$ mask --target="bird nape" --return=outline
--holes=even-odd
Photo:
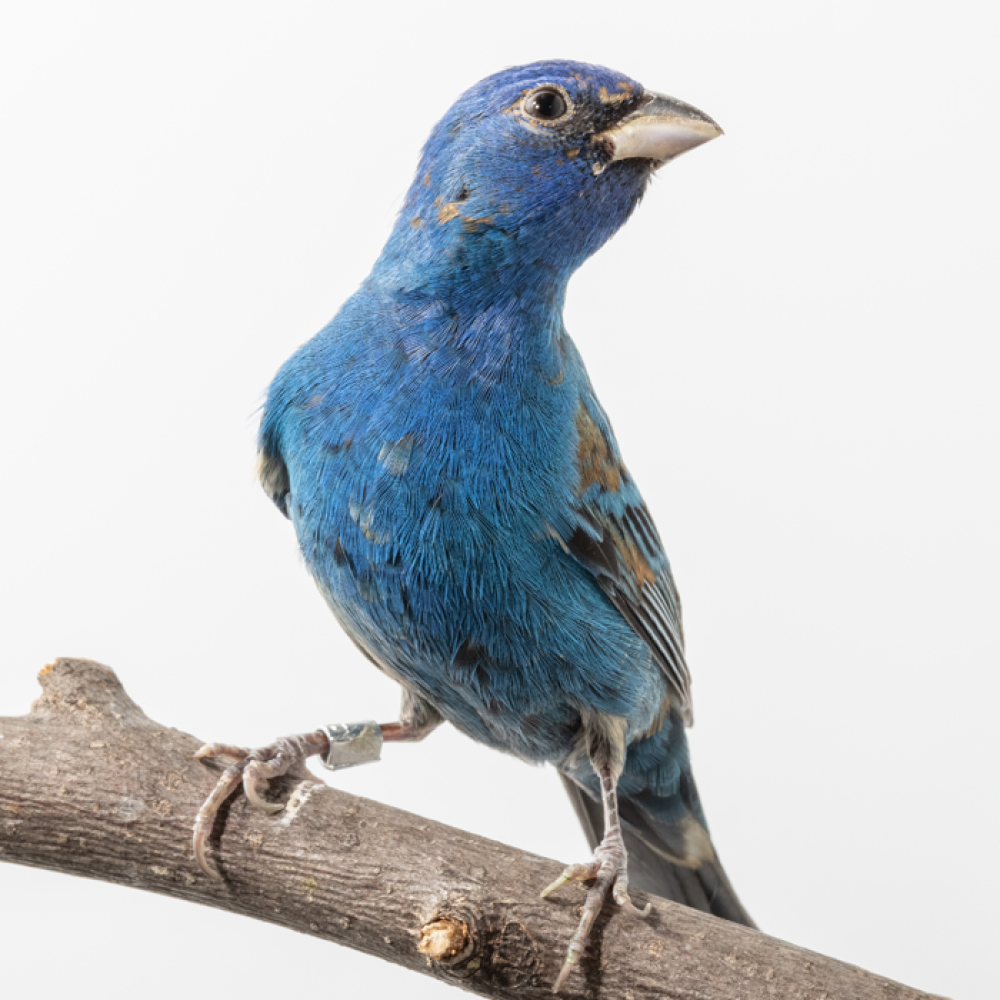
[[[394,230],[368,278],[326,326],[282,367],[270,387],[259,432],[260,477],[266,491],[294,526],[304,559],[329,607],[365,657],[402,687],[400,721],[327,727],[253,751],[213,743],[198,754],[233,759],[196,819],[193,848],[205,873],[220,878],[207,856],[207,838],[219,806],[240,783],[255,807],[281,809],[260,796],[259,785],[280,773],[305,775],[302,762],[313,754],[335,768],[378,758],[382,741],[419,741],[444,720],[481,743],[559,769],[595,850],[591,861],[570,866],[546,893],[571,880],[594,880],[554,990],[558,991],[586,946],[591,925],[608,895],[634,915],[628,884],[751,925],[715,855],[691,770],[685,731],[692,717],[679,599],[663,545],[562,320],[568,278],[627,221],[659,166],[722,133],[706,114],[608,69],[569,61],[545,61],[501,71],[466,91],[431,132]]]

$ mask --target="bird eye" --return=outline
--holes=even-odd
[[[527,97],[524,102],[524,112],[531,117],[543,121],[552,121],[562,117],[567,112],[567,100],[560,90],[552,87],[545,87],[534,92]]]

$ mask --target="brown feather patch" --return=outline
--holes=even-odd
[[[585,405],[580,403],[576,417],[576,425],[578,433],[577,463],[580,475],[580,480],[577,487],[577,494],[582,497],[592,485],[597,484],[609,492],[618,492],[622,484],[622,468],[614,458],[610,447],[603,433],[591,416]]]
[[[440,196],[435,200],[435,205],[438,206],[437,216],[439,224],[443,224],[458,216],[461,202],[455,201],[442,204]]]
[[[614,531],[612,535],[613,544],[620,554],[624,563],[628,568],[633,578],[639,583],[640,587],[655,582],[656,576],[650,564],[640,551],[634,539]]]

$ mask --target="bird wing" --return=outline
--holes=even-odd
[[[608,420],[594,398],[583,397],[575,417],[578,440],[576,458],[577,480],[568,529],[559,533],[565,549],[586,568],[630,626],[649,646],[669,685],[677,709],[688,725],[692,722],[690,675],[685,659],[680,600],[658,532],[637,487],[623,465]]]
[[[290,492],[290,480],[288,470],[278,444],[277,435],[277,423],[273,409],[265,409],[262,421],[258,443],[258,477],[265,492],[285,517],[290,517],[288,506],[288,496]]]

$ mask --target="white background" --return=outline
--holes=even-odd
[[[254,745],[328,721],[395,717],[396,691],[343,638],[299,562],[292,531],[254,482],[255,410],[276,367],[328,319],[364,276],[387,235],[429,128],[464,87],[504,66],[553,56],[604,63],[707,110],[728,134],[663,170],[632,223],[573,280],[566,317],[667,544],[684,599],[698,723],[692,734],[695,767],[717,844],[748,907],[767,932],[932,991],[973,1000],[997,997],[998,822],[996,716],[1000,696],[997,249],[997,25],[987,3],[757,2],[347,5],[172,2],[7,4],[0,23],[0,274],[0,426],[3,430],[0,535],[0,716],[23,714],[36,694],[35,671],[58,655],[84,655],[112,665],[149,716],[204,738]],[[0,865],[0,928],[5,996],[261,996],[271,990],[445,997],[448,987],[311,938],[209,909],[46,872]],[[419,746],[389,748],[384,764],[336,777],[337,785],[566,861],[583,860],[586,846],[552,773],[509,760],[445,731]]]

